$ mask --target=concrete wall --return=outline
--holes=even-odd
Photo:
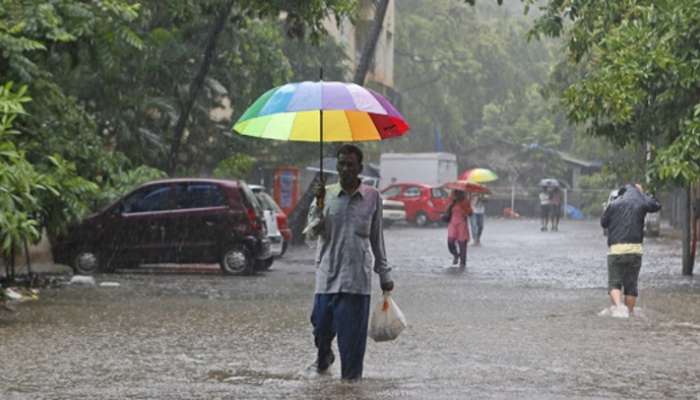
[[[45,231],[39,243],[29,246],[29,258],[33,271],[49,272],[54,269],[55,265],[52,256],[50,244]],[[15,274],[23,274],[27,273],[27,261],[23,248],[22,251],[17,251],[15,259]],[[5,260],[0,256],[0,276],[5,276],[6,270]]]

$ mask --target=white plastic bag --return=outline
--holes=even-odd
[[[403,314],[391,297],[390,292],[385,292],[383,296],[383,300],[377,303],[371,316],[369,327],[368,336],[377,342],[395,340],[407,325],[406,320]]]

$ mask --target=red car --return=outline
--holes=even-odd
[[[254,194],[243,181],[180,178],[156,181],[144,184],[100,212],[84,219],[54,241],[52,248],[55,261],[73,266],[76,273],[89,274],[96,272],[109,272],[118,267],[134,267],[141,263],[208,263],[219,262],[223,272],[230,274],[245,274],[269,268],[273,261],[263,216],[263,210]]]
[[[439,222],[441,218],[441,214],[446,212],[449,202],[449,192],[442,187],[435,187],[419,183],[396,183],[387,187],[381,192],[383,197],[387,199],[401,201],[405,204],[406,220],[420,226],[424,226],[430,222]]]

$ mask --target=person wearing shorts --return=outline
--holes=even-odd
[[[608,291],[611,292],[613,290],[623,291],[624,296],[630,296],[635,299],[638,295],[638,278],[641,267],[642,254],[635,252],[629,252],[631,253],[613,254],[608,254]]]
[[[612,305],[611,310],[613,316],[625,317],[633,313],[638,295],[638,278],[641,267],[643,250],[642,246],[644,230],[644,220],[647,213],[659,211],[661,206],[656,199],[642,192],[641,186],[629,184],[619,190],[619,196],[608,205],[601,218],[601,227],[608,229],[608,236],[607,240],[609,249],[607,258],[608,270],[608,291]],[[621,304],[623,294],[625,307]]]

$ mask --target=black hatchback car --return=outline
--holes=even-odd
[[[243,181],[180,178],[149,182],[137,188],[100,212],[88,217],[54,240],[52,247],[55,262],[71,265],[76,273],[89,274],[99,271],[110,272],[117,268],[135,267],[142,263],[219,263],[224,273],[233,274],[246,274],[257,270],[268,269],[273,262],[261,207],[253,193]]]

